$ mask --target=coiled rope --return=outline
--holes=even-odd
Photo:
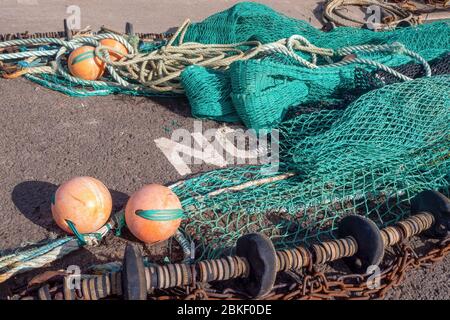
[[[232,44],[205,44],[190,42],[183,42],[187,30],[190,24],[190,20],[186,20],[171,38],[166,45],[154,51],[147,53],[130,54],[118,61],[112,61],[102,52],[107,52],[108,48],[103,46],[97,47],[95,51],[98,58],[108,65],[117,67],[118,73],[125,78],[132,79],[149,88],[157,92],[162,92],[185,93],[179,80],[181,73],[187,66],[196,65],[214,69],[227,69],[232,62],[239,60],[245,60],[253,57],[258,54],[258,50],[245,50],[245,48],[259,48],[262,44],[258,41],[249,41]],[[178,39],[179,44],[174,46],[174,42]],[[117,50],[116,53],[121,54]]]
[[[413,25],[417,25],[417,20],[412,13],[402,8],[395,4],[385,2],[376,0],[329,0],[325,5],[322,15],[324,20],[329,22],[337,26],[360,27],[366,25],[367,21],[361,20],[354,17],[349,14],[347,16],[342,12],[345,7],[351,6],[364,7],[377,6],[383,10],[387,14],[389,14],[390,19],[386,19],[382,22],[372,24],[375,29],[387,29],[395,27],[399,22],[407,22]]]

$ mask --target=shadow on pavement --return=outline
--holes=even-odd
[[[35,224],[45,228],[47,231],[61,233],[61,231],[53,221],[51,210],[51,200],[58,187],[57,185],[48,182],[40,181],[24,181],[15,186],[12,193],[12,201],[19,211],[28,219]],[[116,212],[122,208],[126,203],[129,197],[127,194],[114,190],[110,190],[113,201],[113,212]]]

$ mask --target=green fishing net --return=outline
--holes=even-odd
[[[248,232],[263,232],[273,239],[278,249],[329,237],[341,217],[348,214],[361,214],[369,217],[380,226],[387,225],[409,214],[409,199],[421,190],[428,189],[440,190],[448,194],[450,179],[450,76],[436,76],[389,85],[366,93],[343,110],[313,110],[307,113],[294,114],[292,118],[280,124],[278,128],[280,135],[280,171],[275,173],[263,170],[265,166],[250,166],[234,167],[206,173],[188,180],[174,189],[181,199],[188,216],[183,226],[186,235],[195,242],[202,258],[216,257],[233,246],[238,237]]]
[[[355,78],[362,68],[371,73],[376,67],[355,63],[343,66],[326,67],[310,69],[287,57],[277,54],[263,58],[234,62],[227,71],[220,72],[198,66],[189,67],[182,74],[182,82],[191,105],[193,116],[232,121],[239,117],[248,128],[271,128],[281,121],[289,108],[300,104],[322,102],[335,103],[343,98],[342,93],[355,89]],[[290,18],[276,12],[266,6],[249,3],[242,3],[226,11],[217,14],[200,23],[191,25],[184,40],[208,43],[235,43],[248,40],[257,40],[267,44],[297,34],[302,35],[317,47],[336,49],[358,45],[382,45],[400,43],[429,61],[443,56],[450,51],[450,23],[444,22],[383,32],[344,27],[337,28],[330,32],[319,31],[303,21]],[[378,62],[390,67],[394,67],[409,63],[413,60],[401,52],[358,52],[358,57]],[[301,57],[310,58],[305,53],[297,52]],[[327,62],[319,59],[318,66],[323,65]]]

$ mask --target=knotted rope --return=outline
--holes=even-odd
[[[214,69],[227,69],[232,62],[239,60],[245,60],[253,57],[259,52],[256,50],[245,50],[245,48],[257,48],[261,46],[261,43],[257,41],[250,41],[231,44],[205,44],[190,42],[183,42],[187,29],[191,23],[187,19],[171,38],[166,45],[154,51],[147,53],[130,54],[118,61],[111,61],[108,56],[102,54],[109,50],[121,54],[104,46],[97,47],[95,51],[98,58],[108,65],[116,67],[116,69],[122,77],[139,82],[140,84],[157,92],[162,92],[185,93],[179,80],[181,73],[187,67],[193,65],[203,66]],[[179,38],[177,46],[173,43]]]
[[[365,52],[369,53],[382,52],[404,54],[417,60],[424,66],[427,76],[431,76],[431,70],[426,60],[398,43],[387,45],[371,45],[347,47],[337,50],[313,46],[305,37],[298,35],[294,35],[286,39],[264,45],[258,41],[250,41],[226,45],[222,44],[205,44],[190,42],[183,43],[184,36],[190,24],[190,20],[186,20],[169,41],[166,45],[152,52],[143,54],[128,55],[119,61],[111,61],[108,55],[104,54],[109,50],[119,54],[121,53],[115,50],[111,50],[104,46],[98,46],[95,51],[98,58],[108,65],[116,67],[117,73],[126,78],[136,80],[142,85],[158,92],[164,92],[185,93],[179,77],[186,67],[193,65],[201,66],[213,69],[228,69],[229,65],[238,60],[245,60],[268,54],[279,53],[287,55],[306,67],[310,68],[329,67],[335,67],[353,63],[358,63],[371,65],[387,72],[405,81],[411,80],[411,79],[384,65],[375,61],[357,58],[345,59],[337,63],[332,62],[331,57],[342,57],[359,52]],[[312,58],[311,62],[299,56],[296,51],[310,53]],[[321,66],[317,65],[317,56],[322,56],[328,64]],[[178,45],[173,44],[179,38]]]
[[[60,258],[76,250],[85,245],[89,245],[91,246],[98,245],[100,240],[113,228],[115,228],[117,222],[114,217],[111,221],[94,233],[83,236],[84,244],[80,243],[79,239],[75,236],[69,236],[54,240],[48,240],[43,243],[39,243],[38,247],[14,253],[0,258],[0,283],[4,282],[14,275],[34,269],[39,268]]]
[[[305,38],[299,35],[294,35],[287,39],[283,39],[277,42],[264,45],[259,49],[262,52],[276,52],[284,54],[292,58],[299,63],[304,66],[311,69],[337,67],[355,63],[370,65],[391,74],[404,81],[412,80],[411,78],[404,75],[387,66],[373,60],[359,58],[355,55],[360,52],[369,53],[380,53],[384,52],[394,54],[402,54],[410,57],[418,61],[423,66],[427,77],[431,76],[431,68],[426,60],[416,53],[406,48],[403,44],[396,42],[384,45],[365,45],[346,47],[336,50],[325,48],[316,47]],[[295,50],[311,54],[311,62],[298,55]],[[318,56],[323,57],[329,64],[317,65]],[[336,57],[343,58],[338,62],[333,62],[332,57]]]

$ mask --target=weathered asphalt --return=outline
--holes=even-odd
[[[154,139],[170,136],[170,132],[179,127],[192,130],[193,121],[190,115],[188,103],[183,99],[155,99],[115,96],[84,98],[72,98],[41,87],[24,79],[0,80],[0,246],[0,251],[10,249],[53,236],[62,234],[52,222],[50,211],[50,196],[58,184],[76,175],[91,175],[103,181],[113,192],[115,208],[119,208],[125,203],[127,196],[144,184],[152,182],[168,184],[181,178],[154,143]],[[167,2],[148,0],[123,2],[118,0],[102,1],[0,0],[0,33],[29,30],[37,32],[61,30],[62,19],[66,16],[65,10],[68,5],[79,4],[82,10],[82,25],[91,25],[94,29],[103,24],[121,30],[127,20],[133,22],[137,32],[160,32],[179,24],[187,17],[197,21],[217,11],[228,7],[238,1],[179,0]],[[388,298],[405,299],[450,299],[449,279],[450,275],[449,257],[434,267],[433,272],[420,270],[408,274],[406,281],[401,287],[391,292]],[[125,232],[125,240],[111,236],[106,239],[105,245],[81,250],[50,266],[49,269],[64,268],[72,264],[77,264],[84,268],[94,263],[121,259],[125,242],[134,239]],[[291,16],[312,21],[316,25],[320,25],[312,12],[317,6],[317,1],[261,1]],[[144,246],[144,250],[156,261],[170,254],[165,243],[155,247]],[[32,272],[0,286],[0,297],[4,297],[11,286],[26,282],[36,272]],[[212,167],[204,165],[199,165],[192,168],[195,173]],[[207,120],[204,127],[215,127],[221,125]]]

